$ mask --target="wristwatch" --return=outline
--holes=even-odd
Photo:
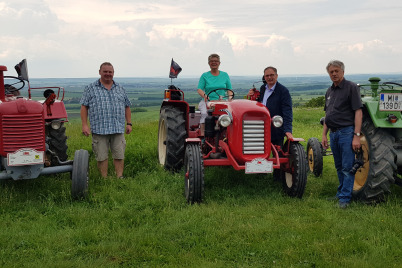
[[[132,126],[132,123],[128,123],[126,124]]]
[[[362,134],[359,132],[353,134],[357,136],[358,136],[358,137]]]

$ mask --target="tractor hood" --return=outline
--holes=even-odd
[[[262,114],[266,114],[266,116],[269,116],[269,112],[267,108],[262,104],[258,102],[254,101],[246,100],[234,100],[232,101],[227,101],[211,102],[213,103],[211,104],[215,106],[213,115],[217,115],[224,114],[226,110],[227,111],[228,111],[232,114],[230,115],[241,118],[246,115],[251,116],[256,113],[260,115]]]
[[[43,105],[40,103],[36,101],[23,98],[18,98],[18,99],[11,101],[1,102],[0,105],[0,115],[4,115],[31,114],[42,114],[43,112]]]
[[[213,114],[217,116],[224,114],[229,114],[232,119],[232,123],[227,129],[227,142],[232,154],[240,164],[244,164],[244,162],[250,161],[257,157],[268,158],[271,152],[271,118],[268,109],[262,104],[258,102],[249,100],[232,100],[234,101],[219,102],[215,102],[215,106]]]

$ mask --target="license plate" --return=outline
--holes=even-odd
[[[7,156],[8,166],[17,166],[28,165],[43,164],[44,162],[44,152],[40,151],[37,151],[33,149],[22,149],[18,150],[13,153],[8,153]]]
[[[400,93],[381,93],[380,95],[379,110],[382,111],[402,111],[402,94]]]
[[[273,171],[273,162],[271,161],[269,161],[263,158],[256,158],[249,162],[246,162],[245,169],[245,173],[249,174],[252,173],[272,173]]]

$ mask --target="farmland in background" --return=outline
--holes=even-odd
[[[171,83],[171,79],[167,78],[123,78],[115,77],[115,80],[124,86],[132,103],[132,109],[139,108],[146,108],[136,110],[144,112],[153,107],[159,106],[163,98],[163,92]],[[294,107],[302,106],[311,99],[325,95],[326,89],[332,84],[327,76],[279,76],[278,81],[288,88],[292,97]],[[31,79],[31,87],[58,86],[65,88],[65,104],[70,118],[75,118],[79,116],[79,111],[80,107],[79,103],[84,87],[98,78],[54,78],[52,79]],[[235,94],[235,98],[243,98],[251,87],[255,86],[258,90],[261,85],[261,77],[245,77],[235,76],[230,78]],[[181,78],[173,79],[173,84],[184,92],[185,99],[192,104],[196,104],[200,101],[200,97],[196,92],[196,88],[198,84],[198,78]],[[360,75],[345,75],[346,78],[357,83],[364,84],[368,84],[368,78],[375,76],[379,77],[384,81],[402,82],[402,74],[364,74]],[[43,98],[38,93],[32,94],[37,98]]]

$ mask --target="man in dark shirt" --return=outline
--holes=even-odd
[[[348,80],[344,79],[344,64],[340,61],[335,60],[329,62],[326,68],[329,75],[333,83],[328,89],[325,96],[325,105],[324,110],[326,113],[322,137],[322,142],[323,148],[328,149],[328,143],[327,134],[330,130],[330,144],[333,155],[339,183],[336,197],[339,201],[339,208],[345,208],[349,205],[352,195],[354,180],[354,175],[351,171],[355,157],[355,151],[360,150],[360,134],[362,122],[362,105],[360,95],[360,90],[356,84]]]
[[[292,123],[293,119],[292,104],[292,100],[288,89],[277,81],[278,77],[277,70],[275,67],[270,66],[264,69],[264,78],[263,76],[264,83],[260,89],[260,97],[256,100],[263,104],[267,107],[270,113],[271,118],[276,115],[280,115],[283,119],[283,126],[280,128],[271,127],[271,141],[273,144],[282,146],[284,141],[285,136],[289,139],[293,139],[292,132]],[[254,90],[251,88],[248,94],[250,96],[254,95]]]

